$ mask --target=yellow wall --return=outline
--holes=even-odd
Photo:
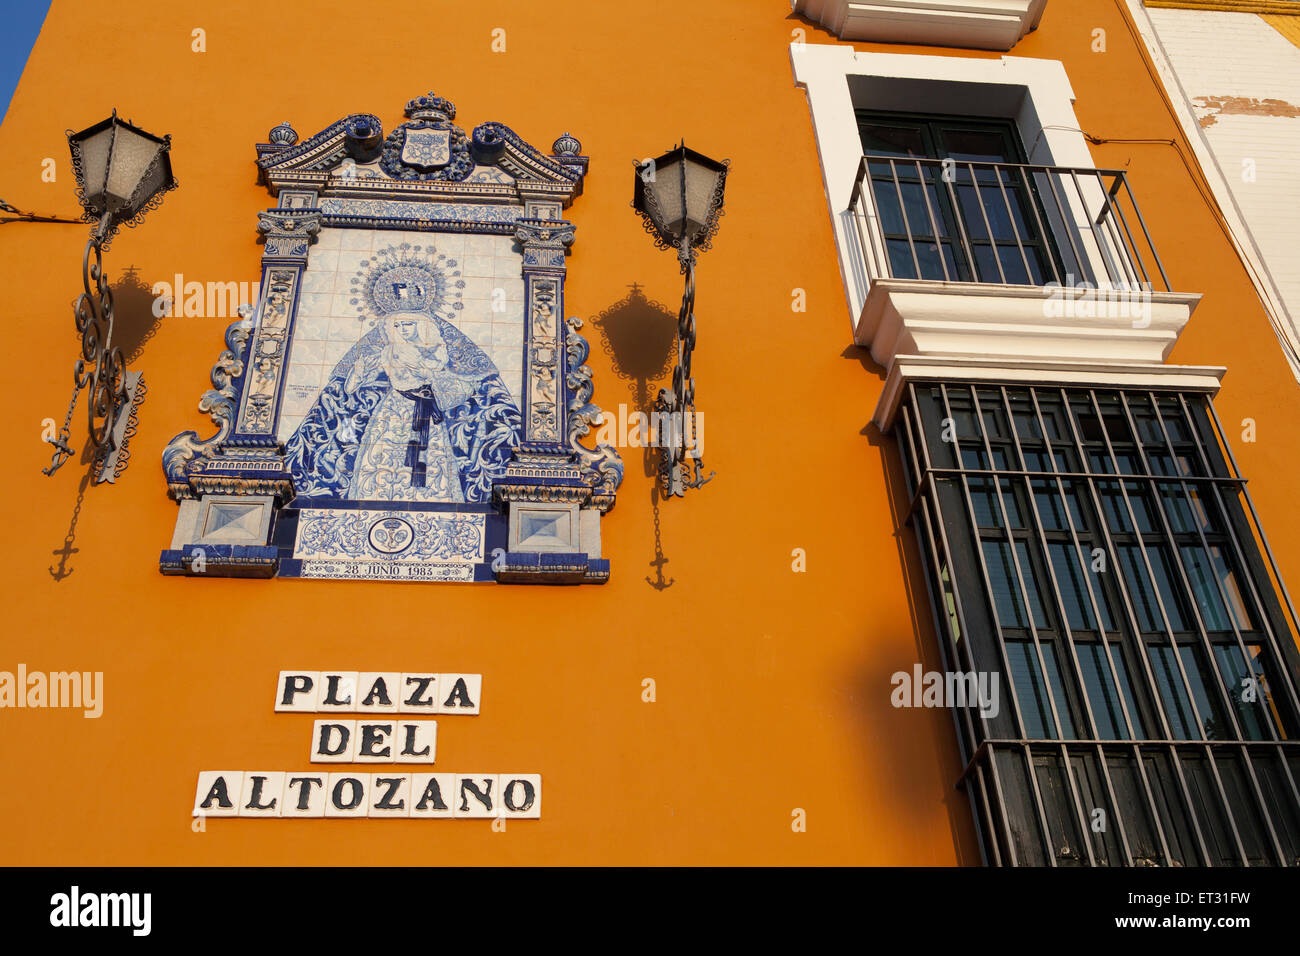
[[[116,108],[148,130],[171,133],[179,189],[136,230],[121,233],[106,260],[114,278],[133,263],[144,281],[257,279],[256,213],[272,201],[255,183],[252,145],[285,118],[305,137],[350,112],[375,112],[391,130],[407,99],[430,88],[456,102],[461,127],[498,119],[542,149],[568,128],[593,160],[584,193],[569,212],[579,231],[569,265],[568,312],[590,319],[624,298],[632,282],[674,311],[681,284],[672,256],[655,251],[629,206],[634,162],[678,141],[733,162],[720,234],[699,268],[697,376],[713,484],[661,509],[667,590],[653,590],[651,485],[633,448],[618,505],[602,525],[612,582],[587,588],[162,578],[156,566],[176,518],[158,463],[162,447],[180,429],[212,430],[196,408],[228,319],[164,319],[133,364],[149,381],[130,466],[116,485],[78,490],[85,469],[73,462],[49,479],[40,422],[64,416],[76,346],[69,305],[78,290],[82,226],[18,224],[0,229],[0,271],[8,361],[1,383],[5,533],[0,553],[5,609],[0,669],[103,670],[107,701],[99,721],[69,711],[0,710],[0,863],[953,863],[978,861],[949,713],[890,708],[890,673],[939,665],[910,531],[895,528],[885,474],[895,448],[867,429],[883,374],[852,342],[805,96],[792,85],[787,43],[798,26],[817,44],[838,41],[790,13],[788,0],[664,0],[653,5],[580,2],[222,4],[54,3],[0,134],[0,182],[9,203],[47,213],[75,210],[64,127],[83,128]],[[285,668],[482,672],[483,715],[443,722],[439,768],[536,771],[545,777],[545,818],[494,834],[487,821],[213,821],[195,834],[189,815],[199,769],[306,770],[310,716],[272,713],[275,673]],[[1245,273],[1175,147],[1117,143],[1093,148],[1098,166],[1127,169],[1176,289],[1206,294],[1172,361],[1230,366],[1218,409],[1226,424],[1256,418],[1260,441],[1235,447],[1285,571],[1300,572],[1293,498],[1298,392]],[[1057,2],[1013,54],[1064,60],[1085,131],[1106,138],[1181,139],[1119,6],[1106,0]],[[599,405],[634,401],[590,326]],[[72,524],[71,576],[50,575]],[[1090,52],[1093,28],[1107,29],[1109,53]],[[41,158],[57,158],[58,182],[41,182]],[[207,29],[207,53],[190,52],[192,28]],[[807,314],[790,312],[793,288],[807,290]],[[490,51],[494,27],[507,30],[507,53]],[[807,550],[807,573],[791,572],[793,548]],[[807,833],[791,832],[793,808],[807,810]],[[645,677],[657,680],[657,703],[640,700]]]

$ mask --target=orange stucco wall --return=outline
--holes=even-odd
[[[112,277],[134,264],[142,280],[257,280],[256,213],[273,202],[255,182],[252,144],[286,118],[306,137],[349,112],[376,112],[391,130],[406,99],[431,88],[455,101],[461,127],[498,119],[543,149],[566,128],[582,139],[592,170],[568,217],[579,227],[569,264],[567,312],[591,319],[624,298],[633,282],[674,312],[681,285],[673,257],[654,250],[629,207],[634,162],[685,138],[692,147],[734,160],[720,234],[699,268],[697,378],[713,484],[660,508],[666,589],[656,590],[651,485],[633,448],[618,504],[601,528],[612,582],[588,588],[163,578],[156,567],[176,519],[158,463],[162,447],[180,429],[212,430],[196,407],[229,319],[163,319],[133,362],[149,382],[130,466],[117,483],[78,490],[85,468],[74,461],[48,479],[41,420],[64,417],[76,344],[71,319],[85,228],[69,225],[8,224],[0,233],[6,366],[3,373],[0,669],[104,671],[104,717],[54,710],[0,710],[0,863],[978,863],[949,713],[890,708],[890,673],[939,665],[910,531],[896,529],[886,483],[894,446],[867,428],[883,375],[852,341],[805,95],[792,82],[787,43],[798,26],[814,44],[839,41],[790,13],[788,0],[665,0],[652,6],[601,2],[357,3],[88,4],[55,0],[0,134],[0,185],[16,207],[66,215],[76,209],[63,129],[85,127],[115,108],[152,131],[171,133],[179,189],[137,229],[121,233],[106,259]],[[276,672],[289,668],[482,672],[483,715],[443,722],[439,767],[540,772],[545,779],[545,818],[494,832],[487,821],[212,821],[196,834],[189,815],[200,769],[306,770],[311,717],[271,712]],[[1230,367],[1218,405],[1225,424],[1256,419],[1259,441],[1235,447],[1284,571],[1300,574],[1293,486],[1300,396],[1246,275],[1179,153],[1167,144],[1094,146],[1098,166],[1127,169],[1176,289],[1206,295],[1172,361]],[[1181,137],[1118,5],[1107,0],[1056,2],[1013,54],[1064,60],[1085,131],[1105,139]],[[606,408],[636,401],[589,323],[597,402]],[[73,549],[61,581],[53,577],[71,524]],[[1108,53],[1090,51],[1095,27],[1108,30]],[[192,28],[206,29],[207,53],[191,53]],[[41,182],[42,158],[57,160],[57,182]],[[808,312],[791,312],[793,288],[806,289]],[[807,833],[791,832],[793,809],[807,811]],[[492,29],[506,29],[507,52],[492,52]],[[807,551],[807,573],[792,572],[794,548]],[[657,681],[657,702],[642,702],[644,678]]]

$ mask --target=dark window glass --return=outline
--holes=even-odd
[[[1151,666],[1172,737],[1176,739],[1198,739],[1191,703],[1176,662],[1173,648],[1166,645],[1153,645],[1148,647]]]
[[[1037,578],[1033,571],[1026,542],[1017,540],[1015,551],[1020,573],[1018,578],[1010,544],[1006,541],[984,540],[981,544],[988,572],[999,622],[1005,628],[1028,628],[1029,621],[1025,614],[1021,588],[1022,582],[1029,597],[1035,627],[1046,628],[1048,624],[1041,599]]]
[[[1007,120],[935,117],[858,111],[859,128],[871,188],[894,277],[1041,285],[1062,271],[1041,223],[1046,222],[1036,179],[1018,166],[1026,161],[1014,124]]]
[[[1136,721],[1131,690],[1127,683],[1127,674],[1122,655],[1117,651],[1109,654],[1105,645],[1098,643],[1081,643],[1077,648],[1084,685],[1100,739],[1129,739],[1123,707],[1128,706],[1130,718]],[[1111,665],[1112,661],[1125,689],[1125,699],[1122,706]]]
[[[1032,643],[1016,641],[1006,645],[1016,698],[1019,703],[1026,736],[1030,739],[1055,739],[1054,724],[1048,694]]]

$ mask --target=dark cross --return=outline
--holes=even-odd
[[[53,550],[52,554],[60,557],[58,567],[50,566],[49,571],[56,582],[65,579],[73,573],[73,569],[68,567],[67,563],[71,556],[78,553],[80,549],[73,547],[73,539],[70,535],[65,541],[62,548]]]
[[[661,591],[671,586],[675,582],[675,578],[665,580],[663,572],[663,569],[669,559],[660,552],[653,561],[649,562],[651,566],[656,568],[657,574],[657,580],[652,580],[648,575],[645,580],[653,588]]]
[[[78,519],[84,500],[85,493],[90,481],[92,472],[88,472],[81,480],[78,487],[78,493],[68,531],[62,547],[54,550],[51,554],[61,557],[57,567],[52,566],[48,568],[49,572],[56,582],[66,579],[74,570],[68,566],[68,562],[72,555],[79,553],[80,549],[73,547]]]

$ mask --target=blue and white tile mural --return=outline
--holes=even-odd
[[[349,114],[301,143],[289,123],[277,125],[257,148],[259,176],[278,204],[257,214],[263,250],[260,302],[226,331],[226,343],[198,405],[218,427],[213,437],[181,431],[163,452],[169,494],[181,505],[172,545],[159,559],[163,573],[184,575],[564,583],[603,582],[610,571],[600,553],[599,516],[613,507],[623,465],[612,446],[582,444],[600,420],[579,319],[564,317],[565,258],[576,229],[562,213],[580,193],[588,162],[577,139],[565,133],[543,154],[501,123],[483,122],[469,134],[454,124],[455,104],[431,92],[407,102],[404,121],[386,134],[377,115]],[[209,520],[232,513],[245,516],[240,523]],[[535,530],[562,526],[564,535]]]
[[[493,480],[501,475],[521,432],[520,400],[522,371],[523,291],[519,256],[507,237],[410,234],[411,242],[380,231],[325,229],[304,275],[297,329],[289,358],[277,434],[285,444],[286,460],[299,496],[379,501],[488,502]],[[331,256],[334,244],[350,247]]]

